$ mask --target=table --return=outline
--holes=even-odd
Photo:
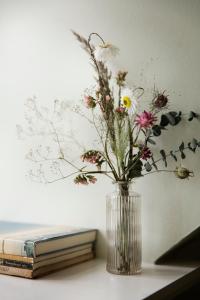
[[[142,274],[131,276],[125,276],[113,275],[106,272],[105,267],[105,261],[101,259],[94,259],[94,260],[83,263],[49,275],[42,278],[32,280],[4,275],[0,275],[0,296],[2,300],[88,300],[133,300],[150,299],[158,299],[156,298],[147,298],[151,295],[169,285],[172,286],[177,282],[180,287],[180,281],[186,274],[186,281],[188,281],[187,277],[194,273],[195,268],[187,267],[163,266],[158,266],[151,264],[144,264]],[[181,286],[185,286],[185,282],[181,282]],[[161,300],[165,298],[157,298]]]

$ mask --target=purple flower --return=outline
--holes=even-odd
[[[147,159],[151,158],[152,154],[150,149],[148,147],[144,147],[141,151],[141,157],[143,160],[147,160]]]

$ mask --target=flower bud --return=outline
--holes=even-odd
[[[125,83],[127,73],[129,72],[126,71],[120,71],[117,73],[116,80],[118,85],[123,87]]]
[[[95,100],[92,96],[84,96],[84,102],[86,107],[89,108],[95,108],[96,105]]]
[[[164,95],[164,93],[158,93],[158,94],[154,100],[153,99],[153,104],[154,108],[161,109],[167,106],[168,102],[169,101],[167,96]]]
[[[193,172],[188,170],[187,168],[183,167],[179,166],[181,167],[176,167],[175,171],[174,172],[177,178],[181,179],[185,179],[191,177],[195,176],[194,175]]]

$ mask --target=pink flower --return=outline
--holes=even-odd
[[[88,185],[89,184],[86,177],[83,175],[79,175],[74,179],[74,183],[77,184]]]
[[[79,175],[74,179],[74,183],[76,184],[87,185],[90,183],[95,184],[97,180],[93,175],[81,174],[83,175]]]
[[[106,95],[105,99],[108,103],[109,102],[111,98],[110,97],[109,95]]]
[[[144,161],[145,160],[149,159],[152,155],[152,154],[149,148],[148,147],[144,147],[141,151],[142,152],[141,157]]]
[[[88,175],[88,178],[89,182],[95,184],[97,180],[94,176],[90,175]]]
[[[135,121],[136,125],[140,126],[142,128],[151,128],[149,127],[153,126],[157,119],[154,114],[150,112],[145,111],[143,112],[139,115],[137,115]]]
[[[125,108],[120,106],[121,107],[118,107],[114,110],[118,113],[124,113],[125,112]]]
[[[84,98],[84,103],[87,108],[93,108],[97,105],[96,104],[94,100],[96,100],[91,96],[89,96],[85,95]]]
[[[81,158],[83,162],[87,162],[93,164],[97,164],[97,165],[102,163],[102,156],[100,152],[95,150],[90,150],[86,152],[81,156]]]

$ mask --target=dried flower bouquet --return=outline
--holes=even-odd
[[[189,150],[195,152],[200,145],[200,141],[194,138],[187,144],[183,142],[177,148],[167,152],[163,149],[160,150],[160,157],[155,158],[154,151],[156,140],[168,127],[178,125],[183,118],[181,111],[171,111],[169,100],[167,93],[162,91],[154,90],[148,106],[144,111],[140,110],[144,89],[140,87],[134,89],[129,87],[126,82],[128,72],[119,70],[115,75],[110,71],[107,64],[112,58],[118,54],[119,49],[111,44],[104,42],[101,36],[96,33],[90,33],[88,40],[73,31],[73,33],[87,53],[96,74],[96,85],[93,91],[85,93],[83,103],[91,114],[91,119],[82,114],[95,128],[99,141],[99,145],[97,149],[89,149],[81,154],[81,159],[84,164],[81,168],[74,163],[66,156],[63,141],[64,137],[55,126],[54,118],[59,116],[66,107],[63,103],[56,100],[54,104],[54,110],[52,118],[46,116],[44,110],[39,110],[35,99],[29,99],[26,104],[28,111],[26,115],[26,120],[29,126],[26,131],[26,135],[30,136],[37,135],[41,135],[41,130],[37,130],[33,127],[38,125],[38,121],[41,121],[46,127],[45,131],[47,135],[51,135],[58,148],[56,156],[50,157],[50,148],[46,146],[46,154],[40,152],[41,144],[35,152],[32,148],[26,156],[32,161],[39,165],[36,174],[31,169],[30,176],[35,179],[39,177],[39,181],[47,182],[51,182],[75,175],[74,183],[86,185],[97,182],[96,174],[103,174],[115,181],[129,182],[138,177],[158,172],[173,172],[178,178],[183,179],[193,176],[193,172],[184,167],[179,164],[172,170],[167,169],[167,161],[170,157],[177,163],[179,154],[182,160],[185,158],[185,150]],[[59,175],[55,180],[49,180],[45,175],[42,164],[44,162],[52,163],[51,170]],[[74,169],[74,171],[65,175],[59,166],[63,162]],[[200,120],[200,115],[192,111],[188,114],[187,121]],[[100,40],[100,45],[94,46],[91,41],[94,36]],[[22,126],[17,126],[19,134],[23,132]],[[160,167],[159,161],[163,161],[165,168]],[[97,167],[88,169],[88,165]]]

